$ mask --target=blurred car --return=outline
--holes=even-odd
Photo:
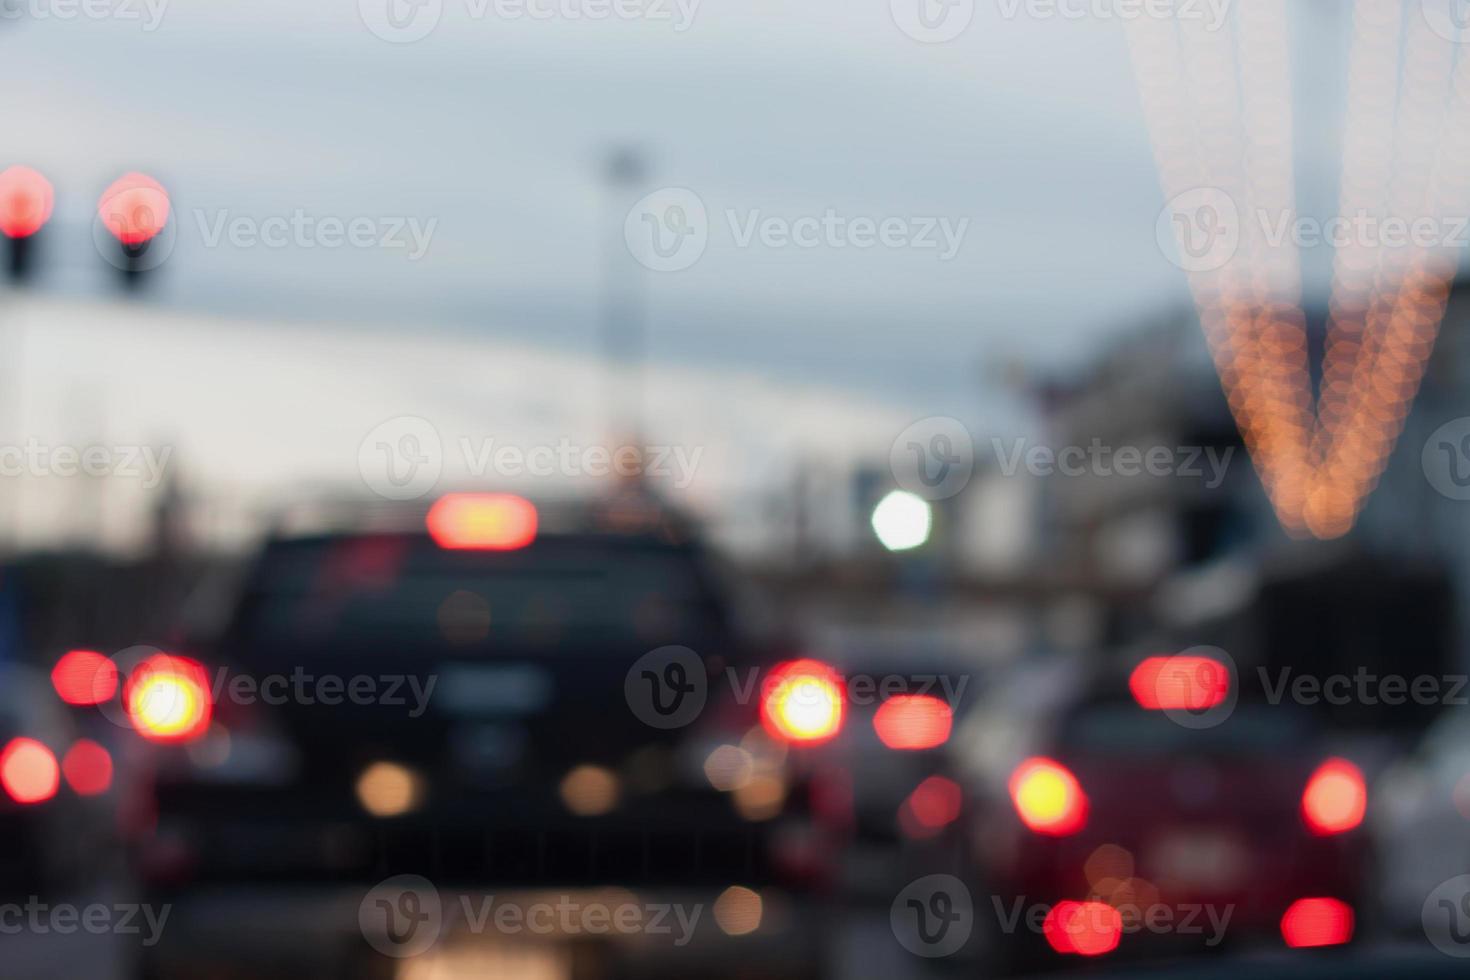
[[[1325,946],[1351,941],[1365,892],[1371,849],[1362,823],[1367,800],[1364,776],[1353,762],[1332,756],[1320,733],[1304,715],[1282,706],[1238,702],[1206,657],[1182,656],[1146,658],[1127,676],[1053,670],[1037,673],[997,697],[1005,706],[982,705],[957,748],[967,753],[974,812],[972,825],[980,888],[995,901],[993,946],[1011,968],[1059,967],[1092,957],[1164,954],[1254,945]],[[1045,917],[1001,927],[1007,912],[1045,908]]]
[[[808,715],[781,729],[783,684],[760,696],[728,680],[746,674],[796,682],[824,665],[755,648],[744,638],[708,557],[686,524],[645,499],[543,506],[506,494],[455,494],[440,498],[426,514],[396,511],[373,526],[275,538],[256,561],[229,624],[217,641],[184,655],[165,652],[131,668],[126,701],[141,734],[157,743],[157,827],[138,862],[152,894],[175,904],[175,923],[149,969],[187,969],[190,932],[208,935],[209,950],[251,945],[239,929],[241,896],[259,896],[278,915],[319,888],[366,887],[400,874],[422,875],[440,889],[632,889],[647,897],[676,889],[708,905],[732,886],[796,898],[823,885],[825,837],[817,827],[797,743],[831,734]],[[721,939],[760,931],[760,904],[753,921],[705,923]],[[801,970],[800,942],[785,938],[780,956],[793,970]],[[741,948],[744,957],[763,939],[750,935]],[[310,912],[288,917],[307,931]],[[683,713],[684,692],[699,703]]]
[[[1379,858],[1377,888],[1384,925],[1391,931],[1422,936],[1424,906],[1436,889],[1449,878],[1470,873],[1470,839],[1465,832],[1470,825],[1470,717],[1463,708],[1447,709],[1430,727],[1414,750],[1388,768],[1375,783],[1370,819]]]
[[[849,779],[851,810],[842,861],[844,892],[850,896],[889,899],[912,878],[953,868],[963,858],[962,790],[947,750],[955,726],[960,723],[979,692],[974,666],[947,651],[926,649],[921,641],[843,639],[827,657],[842,672],[849,712],[841,736],[820,752]]]
[[[113,785],[113,760],[109,750],[97,741],[84,737],[45,677],[24,666],[8,665],[0,669],[0,834],[7,843],[0,855],[0,894],[11,898],[40,895],[51,899],[96,877],[98,870],[106,866],[106,849],[118,839],[107,797]]]

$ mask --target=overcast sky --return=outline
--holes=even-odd
[[[985,368],[1017,356],[1042,368],[1073,362],[1141,318],[1188,302],[1181,273],[1160,255],[1153,233],[1161,199],[1118,21],[1005,14],[1014,4],[981,0],[968,27],[948,43],[921,43],[901,30],[888,0],[683,0],[640,0],[668,19],[509,19],[474,0],[442,0],[436,28],[415,43],[390,43],[367,28],[387,0],[260,0],[247,4],[184,0],[88,0],[111,17],[90,18],[66,0],[2,0],[23,13],[0,27],[6,158],[40,167],[58,187],[47,289],[84,294],[113,286],[88,245],[90,212],[101,189],[126,168],[152,172],[173,192],[177,241],[153,292],[159,301],[230,315],[437,326],[574,351],[595,351],[604,254],[635,194],[612,199],[601,176],[607,147],[630,142],[644,148],[650,165],[641,189],[690,188],[708,210],[708,248],[690,269],[636,275],[644,280],[651,357],[674,364],[717,364],[867,391],[926,412],[986,413]],[[741,246],[737,232],[754,219],[820,216],[830,210],[845,220],[902,218],[915,233],[930,219],[964,231],[951,259],[940,249]],[[1333,173],[1330,120],[1341,91],[1331,50],[1341,22],[1331,5],[1307,4],[1306,66],[1322,68],[1297,91],[1304,174]],[[228,222],[297,215],[372,220],[385,235],[401,220],[403,247],[273,247],[230,238]],[[617,275],[637,268],[618,250]]]

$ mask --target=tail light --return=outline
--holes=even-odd
[[[943,700],[927,695],[900,695],[888,699],[878,708],[873,720],[875,732],[886,747],[898,750],[920,750],[938,747],[948,740],[952,725],[952,710]]]
[[[54,192],[51,184],[42,174],[28,167],[14,165],[0,173],[0,233],[11,239],[21,239],[33,235],[41,229],[50,218],[54,207]]]
[[[1102,902],[1093,901],[1081,902],[1068,900],[1060,902],[1049,911],[1043,922],[1043,934],[1049,944],[1057,953],[1096,956],[1111,952],[1119,945],[1122,932],[1121,914],[1117,908]]]
[[[934,836],[958,818],[961,810],[963,793],[957,783],[943,776],[930,776],[918,785],[899,808],[899,825],[910,838],[923,839]]]
[[[182,657],[160,654],[150,657],[134,668],[129,678],[124,697],[128,715],[138,733],[149,740],[164,742],[190,741],[202,735],[207,728],[212,715],[213,706],[206,671],[197,661]]]
[[[426,517],[426,526],[435,543],[444,549],[508,551],[526,547],[534,541],[538,526],[538,514],[533,504],[524,498],[511,494],[448,494],[436,501]]]
[[[61,770],[69,786],[80,796],[93,796],[102,794],[111,786],[113,771],[112,759],[106,748],[91,740],[83,739],[75,743],[64,756],[61,763]]]
[[[1355,917],[1351,907],[1336,898],[1304,898],[1296,901],[1288,908],[1280,923],[1282,936],[1287,946],[1295,948],[1319,947],[1344,944],[1351,939],[1354,931]]]
[[[845,697],[840,676],[828,665],[812,658],[786,662],[776,667],[768,678],[761,704],[761,718],[763,726],[769,735],[782,741],[793,743],[816,744],[830,740],[840,731],[845,715]]]
[[[1363,822],[1367,804],[1367,792],[1364,777],[1356,765],[1344,759],[1334,758],[1323,763],[1311,776],[1303,793],[1301,810],[1304,821],[1312,832],[1321,837],[1353,830]]]
[[[74,650],[63,655],[52,670],[51,679],[58,696],[67,704],[78,706],[97,705],[110,700],[116,692],[118,681],[118,673],[115,664],[103,654],[87,650]]]
[[[20,804],[33,804],[43,802],[55,796],[59,785],[59,769],[54,754],[46,746],[32,739],[22,737],[11,740],[0,753],[0,785],[11,799]]]
[[[1039,757],[1026,760],[1017,767],[1009,781],[1009,791],[1020,819],[1031,831],[1050,836],[1065,836],[1078,832],[1085,826],[1088,810],[1088,800],[1075,776],[1062,764],[1053,760]]]
[[[1136,702],[1147,710],[1179,710],[1200,711],[1219,705],[1229,695],[1230,675],[1225,665],[1210,657],[1180,654],[1182,655],[1149,657],[1139,663],[1130,676],[1129,688]]]

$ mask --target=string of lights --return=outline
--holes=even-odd
[[[1231,31],[1208,31],[1196,23],[1140,18],[1128,24],[1129,47],[1163,191],[1170,202],[1201,187],[1223,195],[1237,211],[1239,244],[1220,268],[1189,272],[1190,286],[1228,403],[1278,518],[1290,534],[1332,538],[1349,531],[1387,462],[1417,391],[1436,336],[1456,264],[1448,248],[1411,240],[1407,247],[1386,248],[1381,233],[1336,242],[1320,397],[1312,396],[1297,244],[1288,237],[1269,242],[1261,215],[1288,230],[1296,223],[1285,0],[1237,6]],[[1455,164],[1470,147],[1470,59],[1455,59],[1454,46],[1420,17],[1404,18],[1403,0],[1359,0],[1354,6],[1338,227],[1381,229],[1390,217],[1405,226],[1463,212],[1470,203],[1470,181]],[[1190,228],[1177,227],[1182,250]]]

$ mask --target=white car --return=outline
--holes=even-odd
[[[1384,924],[1393,931],[1420,932],[1424,904],[1434,890],[1449,879],[1470,873],[1470,709],[1450,708],[1431,726],[1416,749],[1386,770],[1372,794],[1371,824],[1377,849]]]

